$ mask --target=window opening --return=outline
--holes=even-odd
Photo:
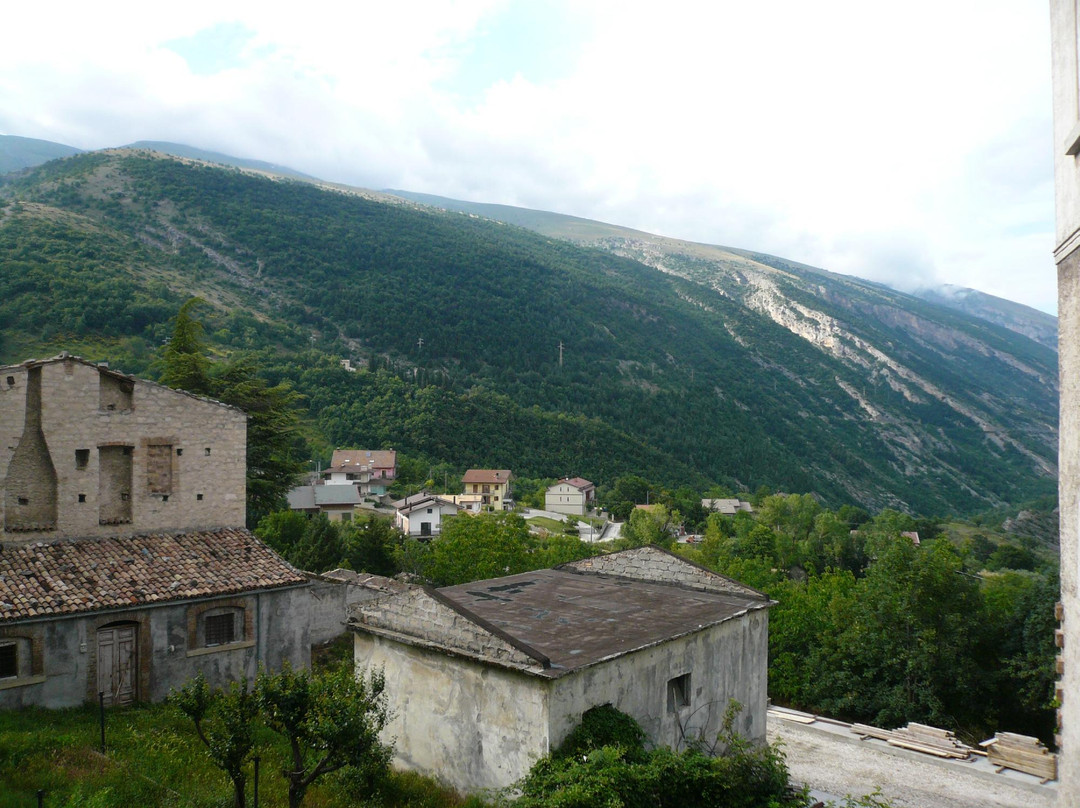
[[[89,449],[75,449],[75,464],[77,469],[83,469],[87,467],[89,461],[90,451]]]
[[[213,646],[234,642],[234,621],[232,612],[218,615],[210,615],[205,618],[205,646]]]
[[[669,680],[668,685],[668,708],[669,712],[676,712],[679,710],[690,706],[691,689],[690,684],[691,675],[687,673]]]
[[[82,493],[78,494],[78,502],[81,503],[85,503],[86,501],[86,495],[87,494]]]
[[[11,678],[18,676],[18,665],[17,646],[14,642],[0,645],[0,678]]]

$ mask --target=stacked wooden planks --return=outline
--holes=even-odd
[[[972,749],[956,739],[955,735],[951,731],[912,722],[905,727],[894,730],[885,730],[865,724],[852,724],[851,731],[863,739],[871,737],[886,741],[891,745],[943,758],[965,760],[970,758]]]
[[[1049,752],[1037,738],[1006,732],[999,732],[991,739],[979,743],[985,749],[990,763],[1001,768],[1008,768],[1034,775],[1045,781],[1056,779],[1056,755]]]

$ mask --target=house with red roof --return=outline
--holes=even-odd
[[[513,506],[511,485],[513,477],[512,472],[506,469],[470,469],[462,476],[463,495],[475,495],[480,497],[480,505],[483,510],[511,510]]]

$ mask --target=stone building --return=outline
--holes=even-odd
[[[1064,668],[1059,696],[1059,805],[1063,808],[1080,805],[1080,595],[1080,403],[1080,248],[1080,155],[1080,13],[1076,0],[1050,0],[1051,20],[1054,123],[1052,141],[1055,170],[1056,231],[1054,256],[1058,271],[1059,295],[1059,362],[1060,398],[1059,447],[1060,564],[1064,639],[1063,655]]]
[[[112,536],[121,533],[186,530],[245,525],[246,415],[234,407],[121,374],[63,353],[55,358],[0,368],[0,479],[3,543],[70,537]]]
[[[314,579],[289,565],[245,529],[246,416],[235,408],[121,374],[65,354],[51,359],[0,368],[0,635],[0,707],[75,705],[103,694],[107,704],[160,699],[201,671],[214,686],[254,676],[259,666],[308,665],[311,645],[343,631],[346,596],[340,583]]]
[[[651,546],[532,572],[436,590],[415,586],[353,606],[348,624],[354,635],[357,675],[370,666],[383,667],[394,718],[386,733],[396,738],[397,764],[437,776],[463,791],[505,787],[525,775],[534,762],[560,744],[589,708],[609,703],[637,719],[653,743],[682,748],[691,740],[714,740],[731,699],[743,705],[736,729],[755,742],[765,738],[769,600],[764,594]]]

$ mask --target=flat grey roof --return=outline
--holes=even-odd
[[[732,618],[744,612],[768,608],[772,602],[764,599],[591,573],[585,574],[559,569],[548,569],[438,589],[437,593],[549,658],[553,669],[548,675],[593,664],[606,658],[648,647]]]

